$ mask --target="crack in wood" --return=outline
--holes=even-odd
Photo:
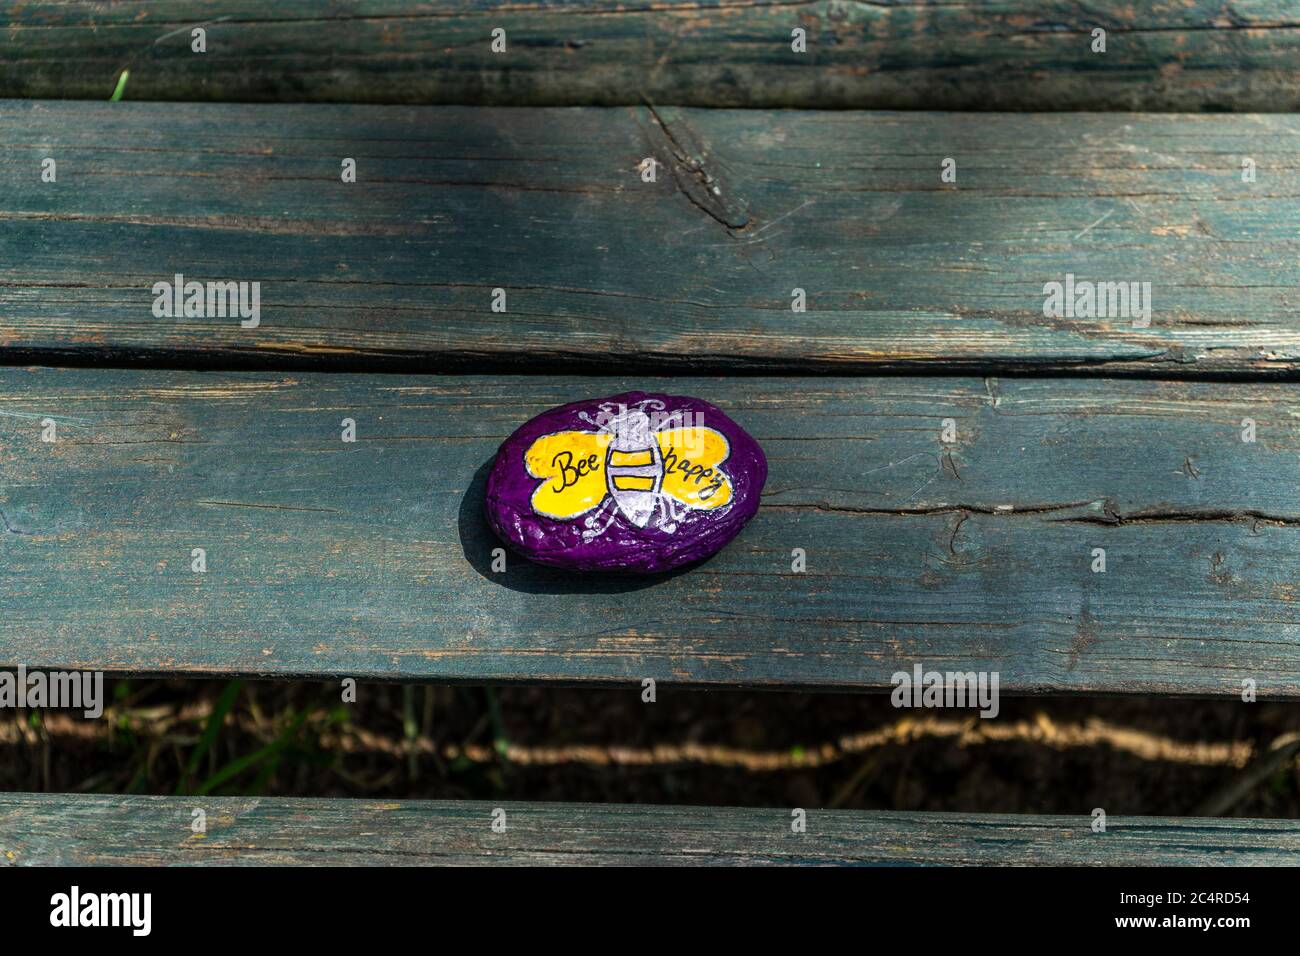
[[[645,107],[653,122],[653,127],[661,133],[662,144],[674,161],[666,163],[672,173],[678,189],[691,203],[730,231],[744,229],[750,222],[742,204],[732,199],[728,192],[724,192],[721,183],[704,165],[709,151],[703,146],[693,146],[683,141],[687,138],[698,139],[682,118],[675,121],[681,129],[680,137],[652,104],[647,99]]]

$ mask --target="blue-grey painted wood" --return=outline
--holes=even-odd
[[[94,667],[121,673],[257,675],[491,682],[601,682],[886,689],[900,669],[997,671],[1004,693],[1103,692],[1238,695],[1248,679],[1262,696],[1300,697],[1300,430],[1290,385],[1075,380],[765,378],[655,379],[448,377],[29,369],[0,369],[1,665]],[[483,479],[501,439],[546,407],[633,388],[698,395],[721,406],[765,447],[771,467],[761,509],[739,538],[707,563],[663,578],[590,578],[509,559],[505,574],[491,570],[495,539],[483,520]],[[356,443],[341,442],[343,419],[356,421]],[[194,548],[206,550],[206,573],[192,571]],[[53,420],[57,442],[42,442],[42,420]],[[1106,572],[1093,572],[1097,548],[1106,550]],[[793,571],[795,548],[805,551],[806,571]],[[1254,422],[1255,442],[1243,442],[1243,421]]]
[[[791,832],[791,810],[542,803],[537,804],[430,801],[383,802],[341,799],[210,797],[196,798],[0,793],[0,865],[381,865],[902,865],[1294,865],[1300,861],[1300,823],[1288,820],[1110,817],[1104,833],[1092,832],[1092,817],[807,810],[805,833]],[[206,812],[206,834],[192,832],[195,808]],[[505,832],[493,831],[493,810],[505,810]]]
[[[123,93],[128,99],[329,101],[546,105],[672,103],[705,106],[995,109],[1300,110],[1294,63],[1300,51],[1295,4],[1286,0],[1253,0],[1226,6],[1219,0],[1089,0],[1007,0],[972,2],[799,0],[660,0],[642,4],[605,0],[439,0],[277,0],[152,0],[148,3],[23,2],[0,9],[0,95],[108,99],[124,69],[131,72]],[[206,29],[207,53],[193,53],[193,27]],[[806,51],[791,48],[796,28],[806,33]],[[492,49],[492,30],[504,30],[505,49]],[[1096,48],[1098,28],[1106,31],[1104,52]]]
[[[0,360],[373,370],[629,369],[694,373],[715,370],[883,370],[1133,373],[1163,377],[1296,375],[1300,370],[1300,285],[1295,264],[1300,222],[1300,125],[1289,116],[1039,115],[609,109],[560,110],[34,102],[0,102]],[[246,329],[231,316],[155,317],[153,287],[178,273],[190,280],[260,282],[260,326]],[[1046,283],[1149,283],[1150,315],[1045,316]],[[637,168],[647,156],[658,160],[656,181],[643,182]],[[342,159],[357,159],[357,182],[340,181]],[[943,159],[956,161],[956,184],[940,181]],[[57,182],[40,180],[45,158],[57,160]],[[1254,183],[1241,179],[1246,157],[1257,165]],[[807,312],[793,311],[795,289],[804,290]],[[505,290],[504,311],[492,311],[496,288]]]

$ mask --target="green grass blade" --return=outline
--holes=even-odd
[[[195,795],[205,795],[232,778],[261,762],[268,757],[278,754],[289,745],[310,713],[309,709],[304,709],[276,740],[255,752],[236,759],[225,765],[213,774],[195,791]]]
[[[202,759],[210,750],[217,738],[225,718],[233,706],[243,685],[243,681],[237,679],[228,682],[210,715],[202,735],[186,764],[185,771],[177,788],[177,794],[183,794],[188,783],[194,776]]]
[[[497,696],[492,687],[483,688],[488,705],[490,721],[493,732],[493,743],[496,753],[501,757],[503,761],[508,763],[508,753],[510,745],[506,732]]]
[[[121,100],[128,80],[130,71],[124,69],[119,77],[114,91],[110,98],[110,102],[116,102]]]
[[[415,716],[414,699],[415,687],[405,683],[402,687],[403,717],[403,728],[407,754],[408,766],[408,774],[411,780],[418,779],[419,764],[417,746],[419,727]]]

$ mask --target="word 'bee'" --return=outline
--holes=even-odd
[[[542,481],[532,493],[531,506],[538,515],[568,521],[585,515],[583,538],[588,542],[604,532],[620,515],[637,528],[644,528],[655,518],[654,527],[670,534],[691,510],[712,510],[726,506],[732,499],[732,482],[722,467],[731,452],[725,435],[698,422],[700,415],[678,411],[665,414],[663,402],[650,398],[630,407],[603,405],[595,420],[580,412],[580,417],[594,426],[594,431],[564,431],[541,436],[531,444],[524,456],[529,475]]]

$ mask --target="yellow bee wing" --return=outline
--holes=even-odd
[[[720,467],[730,454],[730,447],[726,437],[714,429],[699,426],[664,430],[656,433],[664,463],[664,475],[661,488],[662,492],[693,508],[711,510],[727,504],[731,500],[733,491],[730,479]]]
[[[533,510],[540,515],[565,520],[579,516],[597,507],[606,496],[605,455],[611,436],[594,432],[565,431],[542,436],[535,440],[525,454],[525,466],[532,477],[545,480],[534,490],[531,500]]]

